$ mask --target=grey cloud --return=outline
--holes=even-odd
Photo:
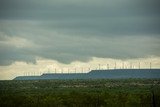
[[[17,20],[30,20],[35,21],[40,20],[43,24],[38,25],[48,28],[46,29],[55,29],[60,32],[65,32],[73,34],[80,33],[89,33],[99,35],[99,36],[104,35],[134,35],[139,34],[143,35],[150,34],[159,35],[160,31],[160,10],[159,6],[160,2],[156,0],[140,0],[142,1],[136,0],[132,1],[124,0],[101,0],[99,1],[95,0],[89,1],[91,0],[63,0],[61,1],[57,0],[51,1],[53,0],[48,0],[44,2],[43,0],[26,0],[0,0],[0,19]],[[45,21],[49,21],[48,23]]]
[[[43,29],[41,27],[35,26],[30,26],[25,24],[25,30],[21,24],[21,29],[18,25],[20,32],[16,31],[16,27],[15,25],[13,30],[8,26],[7,28],[15,35],[10,35],[10,37],[17,37],[24,38],[28,40],[32,40],[30,41],[37,45],[29,48],[24,47],[20,48],[15,48],[17,47],[9,46],[3,45],[2,44],[0,49],[1,51],[1,65],[4,64],[9,64],[13,62],[16,61],[23,61],[28,62],[35,63],[36,57],[40,57],[44,58],[57,60],[60,62],[65,63],[69,63],[76,60],[82,61],[86,61],[91,60],[92,57],[97,57],[110,58],[121,59],[140,58],[155,55],[155,56],[159,56],[160,50],[159,44],[160,42],[159,37],[139,36],[138,37],[138,38],[134,36],[123,36],[111,37],[99,36],[101,37],[94,36],[90,36],[86,37],[82,36],[76,36],[68,34],[58,33],[55,31]],[[6,61],[10,62],[10,63],[6,63]],[[31,32],[26,32],[29,31]]]
[[[0,49],[0,65],[4,66],[9,65],[17,61],[20,61],[30,63],[34,63],[35,65],[36,61],[36,57],[35,56],[30,54],[27,49],[19,49],[12,46],[8,46],[4,45],[1,44]]]
[[[8,65],[16,61],[24,61],[28,63],[36,63],[36,58],[39,57],[56,60],[63,63],[69,63],[76,60],[82,61],[86,61],[91,60],[92,57],[97,57],[110,58],[121,59],[140,58],[150,56],[160,56],[160,29],[160,10],[159,6],[160,2],[157,0],[135,0],[133,1],[125,0],[68,0],[11,0],[0,0],[0,65]],[[10,44],[4,44],[8,40],[4,38],[6,37],[10,38],[15,37],[24,39],[32,43],[30,47],[17,47]]]
[[[132,1],[126,0],[98,0],[100,1],[95,0],[89,1],[91,0],[74,0],[76,1],[70,0],[53,0],[45,0],[45,2],[42,0],[0,0],[0,6],[1,18],[5,18],[28,19],[45,19],[52,18],[50,19],[57,18],[70,17],[68,18],[77,17],[88,17],[92,16],[93,17],[98,16],[105,17],[103,16],[110,17],[127,16],[140,15],[144,16],[153,15],[160,15],[159,10],[160,10],[159,6],[160,2],[157,0],[140,0],[142,1],[136,0]]]

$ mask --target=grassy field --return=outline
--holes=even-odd
[[[100,80],[51,80],[29,81],[0,81],[0,107],[160,107],[160,79],[102,79]]]

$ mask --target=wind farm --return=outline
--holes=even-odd
[[[118,79],[141,78],[151,79],[154,78],[160,78],[160,69],[158,69],[152,68],[152,63],[149,63],[149,65],[148,69],[141,68],[141,66],[139,62],[137,68],[134,68],[132,63],[131,62],[129,68],[125,68],[125,65],[123,61],[122,64],[121,68],[117,68],[117,66],[116,61],[114,67],[114,68],[111,69],[107,63],[105,69],[104,66],[102,68],[102,65],[106,65],[104,64],[98,64],[97,69],[90,69],[92,68],[84,69],[83,67],[80,69],[74,68],[71,73],[69,68],[64,70],[62,67],[57,74],[57,70],[55,67],[55,71],[49,71],[49,70],[41,75],[37,75],[36,76],[34,72],[33,75],[30,75],[18,76],[13,80],[46,80],[57,79],[61,80],[70,79]],[[66,70],[68,71],[65,71]]]

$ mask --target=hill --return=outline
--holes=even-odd
[[[124,79],[131,78],[160,78],[160,69],[116,69],[112,70],[93,70],[87,73],[45,73],[40,76],[19,76],[14,79],[15,80],[35,80],[52,79],[114,79],[119,78],[117,79],[126,78]]]

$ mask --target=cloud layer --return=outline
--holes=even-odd
[[[122,59],[123,60],[137,58],[143,58],[153,56],[160,56],[160,14],[160,10],[159,6],[160,2],[156,0],[136,0],[132,1],[126,0],[81,0],[53,0],[26,0],[0,0],[0,65],[9,65],[17,61],[23,61],[29,63],[36,63],[36,59],[40,57],[41,58],[56,60],[62,63],[70,63],[74,61],[87,61],[92,60],[93,57],[104,58]]]

